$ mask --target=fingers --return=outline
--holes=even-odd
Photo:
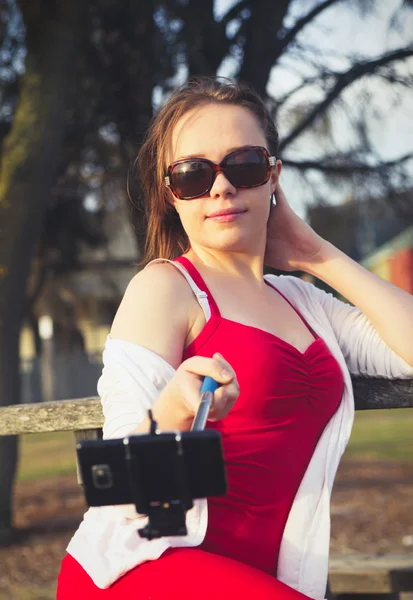
[[[277,204],[288,204],[288,202],[285,195],[279,182],[278,182],[276,187],[274,191],[274,193],[276,200]]]
[[[215,353],[212,358],[196,356],[184,361],[179,367],[177,372],[180,372],[179,381],[179,385],[182,395],[185,399],[186,404],[192,414],[196,413],[198,409],[200,401],[200,391],[202,380],[207,375],[222,385],[214,393],[214,397],[208,420],[219,420],[226,416],[233,406],[239,395],[239,386],[235,372],[232,367],[220,353]]]
[[[215,353],[212,359],[210,358],[198,356],[193,357],[183,362],[177,370],[181,369],[199,376],[200,377],[208,376],[212,378],[220,384],[226,384],[233,380],[235,376],[235,373],[231,366],[220,353]]]
[[[233,407],[239,397],[240,389],[236,379],[229,384],[219,387],[214,393],[214,400],[209,415],[208,420],[215,421],[222,419],[228,414]]]

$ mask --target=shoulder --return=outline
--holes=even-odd
[[[139,344],[155,352],[175,367],[179,364],[187,335],[190,328],[192,315],[197,304],[195,297],[185,279],[178,269],[169,263],[156,263],[147,266],[136,274],[129,283],[112,324],[111,337]]]
[[[147,266],[137,273],[130,281],[125,292],[120,308],[128,307],[133,312],[149,313],[159,318],[163,315],[169,319],[172,315],[175,322],[185,319],[188,315],[188,309],[195,301],[192,291],[181,272],[169,262],[159,262]]]
[[[340,329],[342,333],[346,333],[352,327],[362,314],[359,309],[349,303],[339,299],[329,291],[325,291],[314,284],[297,277],[289,276],[275,276],[269,275],[265,278],[282,292],[299,311],[305,312],[307,316],[310,315],[317,321],[327,323],[334,330]]]
[[[148,265],[137,273],[131,280],[126,290],[125,295],[131,295],[135,297],[141,295],[149,296],[153,295],[158,297],[161,294],[167,298],[173,297],[179,294],[182,299],[186,298],[191,299],[192,293],[182,274],[179,269],[169,262],[158,262]]]
[[[341,315],[343,307],[348,306],[338,300],[329,292],[327,292],[310,282],[294,276],[282,276],[266,275],[266,280],[276,288],[294,305],[297,310],[305,312],[308,316],[310,313],[315,320],[323,320],[326,318],[331,322]]]
[[[298,277],[288,275],[280,275],[278,276],[269,274],[265,276],[266,280],[277,288],[288,297],[289,300],[294,301],[294,300],[303,302],[310,301],[321,301],[320,295],[324,293],[313,284]]]

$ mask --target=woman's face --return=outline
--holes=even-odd
[[[268,182],[258,187],[247,189],[237,189],[226,178],[222,172],[218,173],[210,191],[201,197],[190,200],[179,200],[174,196],[173,201],[192,248],[200,247],[222,251],[263,254],[265,248],[266,228],[270,207],[270,197],[275,188],[281,168],[281,162],[277,161]],[[208,104],[185,114],[173,130],[168,164],[185,157],[205,158],[219,164],[230,151],[247,146],[262,146],[267,148],[267,142],[255,115],[246,109],[238,106],[218,104]],[[213,217],[214,212],[231,209],[237,212],[229,217]]]

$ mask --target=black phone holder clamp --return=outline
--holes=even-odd
[[[202,384],[201,401],[190,431],[159,431],[151,411],[149,411],[150,429],[148,433],[107,440],[85,440],[77,442],[76,449],[85,497],[89,506],[135,505],[137,513],[147,517],[147,524],[137,531],[140,537],[151,539],[162,537],[187,535],[186,512],[192,508],[195,499],[224,495],[227,491],[227,483],[221,436],[215,429],[204,429],[213,400],[213,392],[219,384],[207,377]]]
[[[142,492],[145,488],[140,485],[136,477],[131,482],[134,495],[137,499],[136,508],[148,517],[148,525],[138,530],[140,536],[148,539],[152,539],[165,536],[187,535],[186,518],[186,512],[193,507],[193,501],[188,480],[188,471],[185,459],[185,452],[181,434],[177,432],[169,434],[175,437],[175,444],[173,456],[170,456],[173,475],[173,482],[168,485],[168,500],[152,502],[142,497]],[[210,377],[206,377],[201,388],[201,401],[192,425],[192,431],[200,431],[204,430],[208,414],[213,401],[213,392],[220,385]],[[148,413],[150,421],[150,436],[159,435],[159,431],[150,409]],[[171,489],[175,490],[174,499],[170,501],[171,495]],[[132,459],[127,450],[127,458]]]
[[[169,434],[175,438],[175,449],[174,456],[169,455],[173,466],[173,487],[175,491],[173,500],[149,501],[145,496],[136,478],[131,481],[132,492],[135,497],[137,511],[144,514],[149,518],[146,526],[138,530],[139,536],[150,540],[165,536],[187,536],[186,517],[186,512],[193,507],[193,501],[189,489],[187,478],[187,472],[181,434],[177,432]],[[148,410],[151,425],[149,435],[154,436],[159,435],[156,422],[153,418],[152,411]],[[127,460],[134,460],[128,451],[127,440],[125,440]]]

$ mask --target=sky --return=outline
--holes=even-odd
[[[412,42],[413,20],[413,10],[405,13],[404,26],[404,32],[388,32],[388,25],[392,12],[400,4],[400,0],[375,0],[376,15],[364,18],[344,5],[349,3],[342,2],[342,6],[332,7],[320,15],[315,26],[303,31],[303,38],[321,49],[326,56],[339,52],[344,54],[359,53],[366,57],[374,57]],[[405,94],[404,102],[386,123],[385,128],[382,120],[372,133],[385,158],[390,159],[412,150],[413,130],[413,105],[412,96]],[[375,102],[385,108],[389,106],[390,99],[384,85],[376,85],[376,91]],[[271,82],[273,86],[280,83],[275,76]],[[289,77],[285,72],[287,86]],[[347,93],[351,95],[352,91],[350,87]],[[336,64],[340,69],[340,59]],[[413,57],[409,62],[413,66]]]
[[[345,0],[322,12],[312,24],[302,30],[300,41],[313,46],[321,51],[325,63],[339,71],[345,70],[349,63],[344,57],[358,54],[366,58],[378,56],[386,52],[412,43],[413,19],[413,10],[405,12],[397,30],[389,32],[388,25],[393,11],[401,5],[401,0],[373,0],[369,2],[375,11],[367,16],[356,10],[349,10],[349,0]],[[413,151],[413,95],[411,91],[404,92],[399,106],[395,109],[392,104],[392,95],[381,82],[374,78],[369,78],[354,84],[345,91],[345,97],[350,103],[356,91],[362,89],[371,91],[370,110],[367,116],[369,123],[368,132],[379,156],[387,161]],[[300,78],[296,74],[304,75],[312,72],[311,66],[304,63],[302,59],[292,55],[274,68],[271,74],[268,91],[275,96],[287,91],[296,85]],[[345,147],[349,140],[347,121],[338,112],[333,114],[333,147]],[[314,137],[304,136],[290,153],[291,157],[312,158],[318,154],[314,144]],[[283,176],[284,185],[292,190],[291,203],[296,211],[303,214],[306,202],[296,188],[293,174],[286,171]],[[320,99],[320,91],[306,89],[301,95],[294,98],[304,104]],[[231,0],[216,0],[216,12],[218,17],[226,12],[235,2]],[[301,0],[301,15],[306,12],[315,5],[315,0]],[[288,132],[288,123],[280,117],[277,124],[282,138]],[[228,62],[221,68],[220,74],[231,74],[232,63]],[[335,201],[343,201],[343,196],[338,189]],[[295,20],[298,15],[289,15],[289,25]],[[409,58],[410,72],[413,72],[413,58]],[[387,118],[376,118],[376,113],[384,114]],[[302,189],[301,181],[298,187]]]

